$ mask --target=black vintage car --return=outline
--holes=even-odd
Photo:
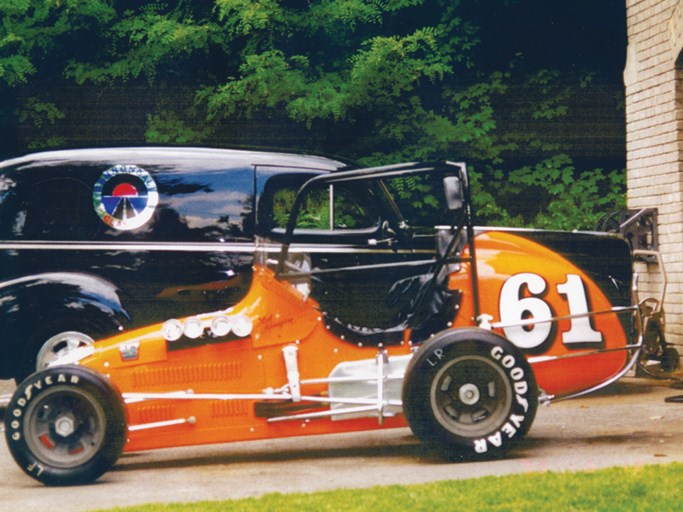
[[[0,163],[0,351],[0,378],[21,379],[72,348],[118,331],[183,314],[227,307],[241,298],[249,286],[258,216],[266,230],[276,229],[284,222],[271,212],[259,212],[259,202],[265,190],[271,190],[271,206],[274,192],[290,183],[294,186],[311,175],[343,168],[348,164],[323,157],[268,152],[188,148],[148,147],[56,151],[34,154]],[[372,231],[376,219],[369,222]]]
[[[250,287],[255,254],[277,253],[299,188],[313,176],[354,168],[352,164],[324,157],[271,152],[193,148],[149,147],[52,151],[0,162],[0,352],[0,379],[22,379],[71,350],[118,332],[175,318],[228,308],[242,299]],[[324,310],[337,312],[327,320],[330,329],[346,333],[363,342],[391,330],[435,256],[434,228],[448,219],[447,206],[431,191],[442,189],[438,172],[404,178],[389,165],[382,180],[342,180],[312,190],[298,212],[291,252],[304,254],[311,268],[326,269],[316,277],[316,299]],[[525,230],[524,236],[566,256],[600,281],[615,305],[629,302],[630,257],[622,255],[629,247],[620,240],[596,242],[595,235]],[[369,170],[355,169],[362,175]]]

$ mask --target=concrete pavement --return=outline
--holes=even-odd
[[[541,408],[527,438],[503,460],[474,463],[445,463],[426,453],[408,429],[184,448],[124,455],[113,469],[94,484],[80,487],[47,488],[25,476],[11,459],[4,441],[0,442],[0,501],[4,511],[41,512],[57,507],[74,512],[152,502],[178,502],[249,497],[274,492],[305,492],[341,488],[362,488],[375,485],[408,484],[535,471],[590,470],[612,466],[635,466],[683,461],[683,404],[665,403],[665,398],[683,394],[683,390],[670,389],[669,382],[628,377],[602,391],[586,397]]]

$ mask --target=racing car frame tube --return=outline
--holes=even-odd
[[[643,343],[644,337],[643,328],[645,321],[638,292],[638,274],[634,274],[632,286],[633,306],[613,309],[609,311],[592,312],[585,316],[594,316],[604,314],[623,314],[633,312],[638,327],[636,343],[609,350],[598,350],[554,357],[554,359],[563,359],[573,357],[580,357],[598,353],[604,353],[610,351],[633,350],[630,358],[621,371],[609,379],[588,389],[561,396],[544,396],[546,402],[556,402],[586,395],[610,385],[620,379],[634,367],[638,360]],[[657,304],[658,309],[663,302],[667,284],[667,279],[661,256],[657,251],[634,250],[634,256],[648,256],[656,259],[662,278],[662,287]],[[543,356],[529,358],[529,362],[532,366],[550,359]],[[557,317],[549,320],[554,322],[561,319]],[[492,327],[499,327],[495,323]],[[570,315],[574,318],[578,315]]]
[[[475,320],[479,326],[481,322],[481,311],[478,276],[475,242],[475,235],[472,215],[471,196],[468,175],[464,164],[458,164],[451,162],[447,162],[447,165],[458,166],[460,178],[462,182],[465,201],[463,205],[465,218],[467,237],[469,248],[471,264],[471,281],[474,315]]]
[[[276,274],[279,276],[284,272],[290,245],[293,239],[298,217],[306,191],[319,183],[331,185],[336,183],[392,177],[397,177],[424,169],[424,171],[435,170],[434,166],[419,166],[415,163],[407,163],[376,167],[349,170],[336,172],[332,174],[323,174],[315,176],[304,183],[297,192],[287,223]]]
[[[446,169],[443,163],[429,164],[423,164],[412,162],[409,163],[367,168],[339,171],[332,174],[323,174],[315,176],[304,183],[298,190],[288,219],[277,269],[277,275],[281,275],[285,269],[290,245],[293,239],[297,219],[307,190],[319,183],[331,185],[338,183],[350,182],[373,179],[380,180],[386,178],[399,177],[421,172],[442,172]],[[462,183],[464,200],[463,204],[468,242],[473,245],[474,233],[469,182],[465,164],[447,161],[445,165],[455,171]],[[472,275],[474,294],[475,312],[479,311],[479,304],[476,268]],[[465,259],[461,261],[475,261],[475,252],[473,247],[470,251],[470,260]],[[395,211],[400,217],[400,213],[394,204]]]

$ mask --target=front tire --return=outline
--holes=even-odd
[[[127,432],[124,407],[119,395],[111,384],[102,376],[86,368],[75,366],[62,366],[48,369],[34,374],[20,384],[13,395],[5,414],[5,428],[7,444],[14,459],[24,472],[33,478],[47,485],[74,485],[92,482],[112,467],[122,452]]]
[[[403,389],[403,411],[409,425],[419,439],[447,458],[469,460],[486,459],[502,455],[527,433],[535,417],[538,403],[538,390],[532,370],[521,351],[507,340],[489,331],[478,329],[460,329],[443,332],[425,343],[412,359],[407,369]]]

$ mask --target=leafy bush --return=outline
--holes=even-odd
[[[577,171],[568,155],[558,155],[531,166],[526,166],[507,173],[495,171],[487,175],[475,173],[474,200],[479,220],[484,223],[523,227],[569,230],[580,229],[593,229],[601,216],[607,212],[625,208],[626,176],[625,170],[606,171],[598,168],[593,170]]]

